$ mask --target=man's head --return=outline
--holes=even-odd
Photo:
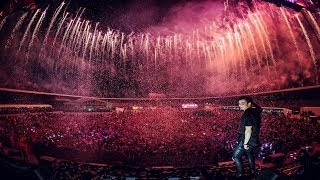
[[[240,110],[246,111],[245,110],[251,107],[253,102],[252,98],[247,96],[243,96],[239,98],[238,101],[239,105],[238,103]]]

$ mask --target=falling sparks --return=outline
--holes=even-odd
[[[297,20],[298,21],[301,28],[305,37],[307,44],[308,45],[311,57],[314,63],[316,75],[316,82],[318,82],[317,70],[318,66],[316,61],[316,57],[314,56],[316,56],[311,42],[307,32],[300,19],[298,15],[295,16]]]
[[[32,47],[35,37],[36,37],[42,23],[46,14],[47,10],[47,8],[42,14],[39,19],[37,23],[33,32],[32,37],[29,44],[27,51],[27,52],[26,56],[28,60],[29,57],[30,49]]]
[[[8,17],[9,16],[7,16],[1,21],[0,26],[0,31],[6,22]]]
[[[19,52],[24,44],[25,41],[29,32],[30,32],[31,27],[38,14],[40,11],[40,9],[38,9],[34,14],[28,25],[24,34],[21,43],[20,41],[20,45],[18,51]]]
[[[290,35],[292,39],[294,46],[296,50],[297,56],[299,60],[300,62],[301,60],[301,56],[299,52],[299,49],[297,44],[296,39],[293,33],[292,28],[289,22],[287,17],[282,8],[280,8],[281,13],[284,18],[284,19],[289,30]]]
[[[14,37],[16,32],[20,27],[26,17],[27,17],[28,13],[29,12],[27,12],[23,14],[17,23],[12,31],[11,35],[7,41],[7,43],[5,47],[5,48],[9,48],[10,44],[11,45],[13,38]]]
[[[44,43],[46,43],[50,33],[55,21],[57,18],[57,17],[65,4],[63,1],[61,4],[57,9],[54,14],[52,19],[51,20],[50,25],[49,23],[49,27],[45,35],[44,39]]]

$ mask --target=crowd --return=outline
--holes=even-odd
[[[38,156],[47,155],[66,159],[115,164],[144,165],[148,166],[155,165],[179,165],[188,164],[193,166],[213,164],[219,161],[226,161],[231,159],[232,147],[238,135],[239,120],[242,112],[216,109],[208,116],[203,116],[193,112],[179,109],[163,109],[134,112],[118,113],[105,112],[101,113],[74,113],[54,112],[28,113],[16,115],[1,115],[0,122],[0,141],[4,146],[21,149],[31,152]],[[272,147],[271,152],[285,152],[300,147],[320,138],[320,124],[312,123],[299,119],[290,119],[281,114],[262,113],[261,143]]]

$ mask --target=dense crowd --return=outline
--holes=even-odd
[[[164,109],[121,113],[65,113],[61,112],[39,113],[29,113],[17,115],[2,115],[0,121],[0,140],[4,146],[16,148],[24,148],[38,155],[50,155],[56,157],[79,159],[84,161],[95,162],[147,165],[182,165],[187,163],[194,166],[211,164],[221,161],[230,160],[231,156],[232,146],[237,138],[238,134],[239,120],[242,112],[216,109],[209,115],[203,115],[189,111],[177,109]],[[261,144],[272,144],[272,152],[285,152],[300,147],[320,138],[320,125],[316,123],[311,123],[301,119],[290,119],[281,114],[262,113]]]

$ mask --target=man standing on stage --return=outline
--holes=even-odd
[[[237,177],[240,177],[244,175],[244,170],[242,160],[242,155],[247,154],[250,167],[250,174],[255,175],[255,162],[254,151],[259,145],[259,137],[261,121],[261,114],[262,110],[260,106],[253,102],[251,97],[244,96],[239,98],[239,104],[240,110],[244,111],[244,112],[241,118],[239,137],[235,146],[234,149],[232,158],[235,163],[237,170]]]

